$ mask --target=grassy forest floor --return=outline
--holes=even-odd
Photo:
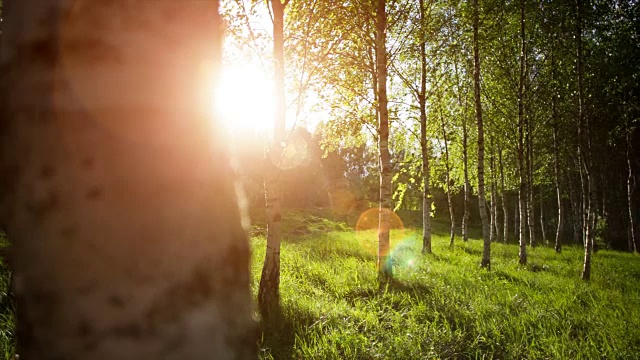
[[[560,255],[547,247],[529,248],[529,266],[518,266],[518,245],[492,244],[492,271],[479,269],[482,243],[476,239],[465,243],[457,239],[454,250],[448,248],[447,225],[436,221],[434,226],[433,255],[421,255],[421,237],[417,230],[393,230],[392,237],[395,282],[379,288],[375,266],[377,239],[375,231],[355,232],[344,223],[329,220],[318,213],[291,212],[285,215],[281,283],[282,315],[270,328],[264,329],[260,345],[260,357],[266,359],[418,359],[446,358],[565,359],[637,359],[640,355],[640,257],[632,254],[600,250],[594,257],[592,281],[581,281],[582,248],[566,246]],[[14,347],[14,304],[7,298],[8,268],[0,265],[0,356],[10,357]],[[251,240],[253,249],[252,270],[254,295],[256,291],[264,254],[265,241],[259,226],[255,226]]]
[[[380,289],[375,268],[377,240],[376,231],[354,232],[342,224],[301,213],[292,213],[284,217],[285,237],[281,252],[282,268],[281,288],[282,318],[270,329],[264,329],[260,346],[262,358],[285,359],[422,359],[445,358],[564,359],[637,359],[640,355],[640,257],[627,253],[601,250],[594,256],[591,282],[580,281],[583,248],[566,246],[560,255],[547,246],[529,249],[529,265],[518,266],[518,245],[492,244],[492,270],[479,269],[482,241],[474,240],[464,243],[458,238],[452,251],[448,246],[448,225],[436,221],[432,255],[421,255],[421,234],[415,230],[391,231],[395,282]],[[253,254],[252,273],[256,293],[265,247],[264,237],[252,237]]]

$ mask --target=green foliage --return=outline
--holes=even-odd
[[[376,232],[330,231],[303,237],[292,236],[282,245],[282,319],[264,332],[260,344],[262,359],[358,359],[505,358],[552,359],[635,358],[640,350],[640,285],[636,282],[640,275],[640,259],[631,254],[600,250],[594,258],[592,282],[579,281],[583,249],[567,246],[557,255],[551,248],[539,247],[530,250],[528,267],[517,265],[518,248],[514,245],[493,244],[492,272],[478,271],[483,243],[474,240],[450,250],[448,246],[447,227],[435,225],[434,255],[421,256],[419,233],[392,231],[392,245],[396,281],[381,289],[378,285],[375,264]],[[256,237],[251,240],[254,248],[252,267],[255,291],[264,252],[264,238]],[[303,213],[296,213],[292,217],[302,222]]]

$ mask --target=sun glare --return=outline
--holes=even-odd
[[[262,131],[273,127],[274,110],[273,99],[273,86],[263,71],[258,67],[246,64],[242,65],[234,64],[223,67],[219,84],[215,90],[213,102],[217,113],[226,127],[232,130],[253,130]]]

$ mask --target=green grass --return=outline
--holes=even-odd
[[[449,249],[445,226],[442,232],[434,236],[433,255],[420,255],[421,241],[417,231],[395,232],[392,239],[395,281],[384,287],[378,285],[375,263],[376,235],[373,231],[358,233],[343,230],[298,234],[286,233],[281,253],[282,267],[281,289],[282,317],[263,331],[260,356],[266,359],[421,359],[444,358],[565,359],[634,359],[640,355],[640,258],[631,254],[600,250],[594,257],[592,281],[581,281],[582,248],[566,247],[560,255],[545,246],[529,250],[529,266],[519,266],[517,245],[492,244],[492,271],[479,268],[482,245],[477,239],[465,244],[458,239],[454,250]],[[257,291],[265,244],[264,237],[253,237],[253,291]],[[303,217],[296,213],[285,216],[290,223]]]
[[[4,359],[11,359],[15,351],[16,342],[15,331],[15,303],[9,291],[10,287],[9,281],[10,277],[10,272],[7,264],[0,258],[0,357]],[[0,248],[3,248],[9,245],[7,240],[3,233],[0,230]]]
[[[517,245],[492,244],[492,271],[479,268],[482,245],[477,239],[464,244],[457,238],[454,250],[448,248],[447,224],[435,221],[434,255],[420,255],[420,236],[416,230],[394,231],[392,237],[395,280],[384,287],[379,286],[375,267],[377,242],[375,231],[353,232],[343,222],[329,220],[327,213],[295,211],[285,214],[283,227],[281,295],[283,314],[263,331],[260,343],[260,357],[266,359],[430,359],[438,358],[555,359],[635,359],[640,355],[640,257],[631,254],[600,250],[594,257],[592,279],[589,283],[581,280],[582,248],[566,247],[560,255],[545,246],[529,250],[529,266],[518,266]],[[15,346],[14,325],[14,302],[7,296],[8,268],[0,263],[0,356],[9,359]],[[265,239],[258,235],[264,226],[256,225],[252,232],[252,261],[253,289],[255,295],[264,256]],[[7,241],[0,236],[0,246]]]

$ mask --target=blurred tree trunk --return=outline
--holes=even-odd
[[[377,4],[376,21],[376,37],[375,35],[377,72],[378,82],[379,140],[380,184],[379,220],[378,239],[378,268],[379,276],[383,279],[387,279],[392,277],[392,265],[390,259],[390,215],[392,207],[391,194],[391,171],[390,156],[388,144],[389,140],[389,118],[387,104],[387,90],[386,86],[387,76],[386,31],[386,0],[378,0]]]
[[[281,227],[282,216],[280,192],[281,192],[280,169],[285,138],[285,118],[286,110],[284,76],[284,13],[288,0],[283,3],[279,0],[270,0],[273,16],[273,26],[274,42],[273,47],[274,61],[275,101],[274,134],[273,141],[265,157],[266,173],[264,182],[267,226],[267,247],[259,286],[258,303],[261,316],[268,321],[268,317],[275,311],[279,310],[280,297],[279,293],[280,275],[280,253],[282,232]]]
[[[2,59],[4,96],[2,100],[2,174],[11,178],[4,184],[2,200],[7,216],[7,229],[13,243],[15,290],[18,304],[18,350],[23,359],[212,359],[248,359],[256,357],[256,326],[252,319],[249,280],[249,244],[241,223],[223,132],[210,114],[210,88],[220,63],[223,23],[217,11],[218,2],[93,2],[16,0],[5,2]]]
[[[482,108],[480,90],[480,70],[479,41],[478,37],[479,27],[479,11],[478,0],[473,0],[473,38],[474,68],[473,73],[476,116],[478,131],[478,189],[479,209],[482,225],[483,239],[484,241],[481,266],[490,269],[490,244],[489,223],[487,213],[485,194],[484,173],[484,134],[482,114]]]

